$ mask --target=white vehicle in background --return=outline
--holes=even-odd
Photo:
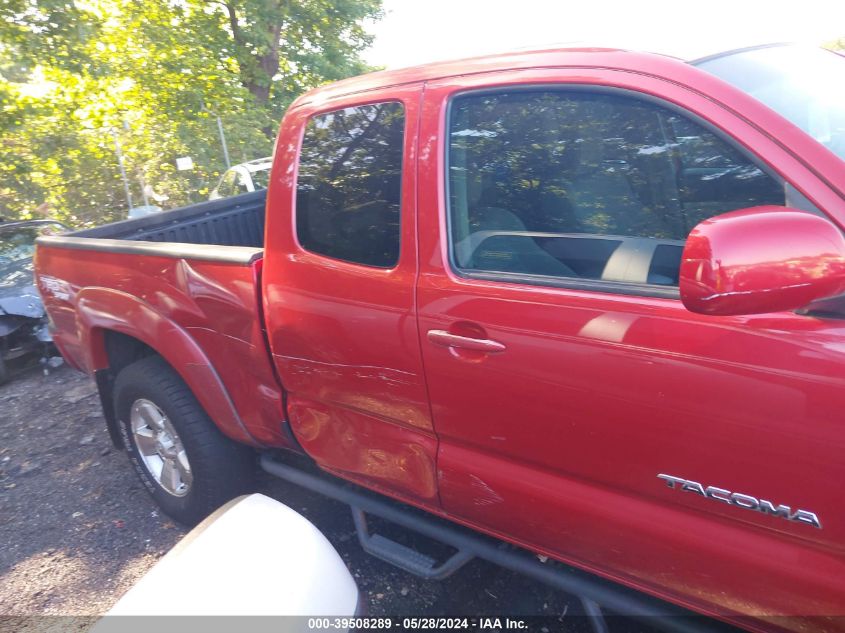
[[[128,214],[128,219],[133,219],[147,216],[155,213],[159,213],[163,211],[162,207],[155,205],[142,205],[129,209]]]
[[[292,620],[238,619],[237,626],[240,633],[264,631],[307,631],[313,628],[313,617],[318,616],[343,631],[350,630],[366,608],[355,581],[338,553],[322,533],[304,517],[281,503],[260,493],[236,498],[218,509],[193,529],[113,606],[106,616],[301,616]],[[136,625],[126,618],[105,617],[99,620],[91,633],[121,633],[151,630],[152,624],[146,621]],[[201,627],[207,631],[232,630],[233,623],[227,622],[219,627],[206,620]],[[163,630],[176,630],[178,620],[173,620],[170,627],[165,624]]]
[[[209,200],[224,198],[267,188],[272,164],[272,157],[264,157],[230,167],[221,177],[217,185],[210,193]]]

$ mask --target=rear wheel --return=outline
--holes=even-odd
[[[249,490],[254,473],[253,452],[248,448],[238,444],[223,435],[210,419],[187,386],[173,369],[161,357],[153,356],[138,361],[121,370],[115,382],[114,400],[121,431],[130,459],[144,486],[164,512],[181,523],[193,525],[230,499]]]

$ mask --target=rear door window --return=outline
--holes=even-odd
[[[370,266],[390,268],[398,262],[400,247],[400,203],[405,116],[402,104],[397,102],[385,102],[346,108],[312,117],[306,126],[300,154],[296,193],[296,231],[300,245],[310,251],[333,258]]]

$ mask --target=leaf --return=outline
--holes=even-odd
[[[4,0],[0,5],[0,179],[0,215],[12,218],[51,216],[74,225],[88,226],[126,217],[127,204],[117,158],[117,145],[122,153],[133,204],[142,204],[142,182],[148,185],[172,207],[202,201],[225,168],[217,124],[219,114],[233,163],[269,155],[279,120],[295,97],[314,86],[368,70],[359,55],[371,41],[362,24],[382,16],[381,0],[184,0],[175,3],[158,0]],[[175,170],[175,158],[190,155],[196,168],[188,173]]]

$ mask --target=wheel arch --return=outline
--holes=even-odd
[[[76,296],[77,334],[87,357],[88,367],[93,371],[111,439],[118,448],[123,446],[114,412],[113,383],[119,371],[136,360],[154,354],[164,359],[189,387],[205,411],[223,433],[233,440],[254,446],[261,446],[249,433],[239,415],[220,377],[203,350],[185,329],[135,296],[116,290],[101,288],[85,288]]]

